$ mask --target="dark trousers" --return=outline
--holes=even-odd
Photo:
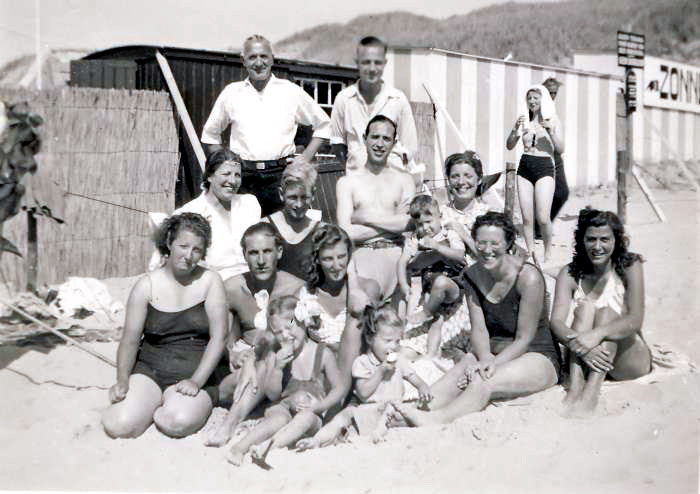
[[[552,221],[557,217],[561,209],[568,199],[569,195],[569,189],[565,173],[563,161],[561,155],[555,152],[554,156],[555,160],[555,187],[551,209],[550,218],[551,216]]]
[[[242,182],[239,193],[247,193],[255,195],[261,207],[263,217],[267,216],[281,209],[283,205],[281,197],[280,187],[281,177],[284,170],[284,166],[279,166],[281,167],[263,170],[242,170]]]

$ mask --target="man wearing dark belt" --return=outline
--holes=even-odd
[[[550,216],[552,221],[557,217],[564,204],[568,199],[569,195],[569,190],[566,178],[563,160],[561,154],[554,150],[555,170],[555,187]],[[563,84],[553,77],[550,77],[542,83],[549,93],[554,102],[557,95],[558,88]]]
[[[377,115],[370,120],[364,133],[367,156],[366,165],[355,172],[340,178],[336,184],[338,225],[346,231],[357,247],[352,256],[359,276],[377,281],[381,289],[383,298],[392,297],[397,286],[397,265],[402,252],[403,234],[409,223],[408,206],[415,193],[415,187],[411,175],[386,165],[396,140],[396,124],[385,115]]]
[[[242,58],[249,77],[244,80],[227,85],[217,99],[202,132],[202,141],[208,154],[222,146],[221,134],[227,126],[231,125],[230,149],[241,157],[242,163],[242,178],[241,193],[251,193],[258,197],[264,217],[281,208],[282,204],[279,187],[282,172],[287,165],[294,162],[310,162],[323,142],[330,138],[330,120],[321,107],[299,86],[287,80],[277,78],[272,74],[273,56],[269,40],[259,35],[253,35],[244,41]],[[294,138],[299,124],[313,126],[314,132],[310,143],[300,155],[294,156],[295,149]]]

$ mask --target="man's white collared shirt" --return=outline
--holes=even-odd
[[[406,154],[409,160],[415,156],[418,146],[416,127],[410,104],[403,92],[383,82],[382,87],[370,106],[359,92],[358,82],[342,90],[336,97],[331,117],[331,144],[344,144],[348,147],[346,171],[359,170],[365,166],[367,159],[366,149],[363,137],[367,123],[375,116],[381,114],[393,120],[397,125],[397,142],[388,161],[392,165],[400,169],[404,169],[402,154]]]
[[[202,142],[206,144],[221,144],[221,132],[231,123],[230,149],[245,160],[273,160],[294,154],[295,150],[294,139],[299,124],[313,126],[314,131],[313,136],[326,139],[330,138],[330,123],[327,114],[301,87],[287,80],[278,78],[273,75],[262,91],[257,91],[248,79],[227,85],[217,99],[202,132]]]

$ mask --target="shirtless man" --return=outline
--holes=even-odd
[[[411,176],[387,166],[387,161],[396,141],[396,126],[392,120],[383,115],[377,115],[369,121],[365,131],[364,138],[367,154],[367,165],[353,174],[342,177],[337,183],[337,215],[338,225],[346,231],[357,247],[353,256],[360,277],[377,280],[384,298],[392,296],[397,286],[397,264],[402,252],[403,238],[401,234],[406,230],[409,221],[408,206],[414,195],[415,187]]]
[[[228,304],[232,317],[231,328],[227,346],[233,372],[223,380],[219,387],[220,396],[224,399],[232,399],[233,403],[225,421],[204,442],[210,446],[221,446],[227,443],[236,427],[253,409],[261,400],[264,394],[258,392],[256,383],[262,380],[263,375],[257,375],[250,359],[252,355],[251,347],[254,343],[257,335],[266,329],[267,323],[266,319],[267,303],[270,299],[286,295],[296,295],[304,281],[288,273],[277,270],[277,263],[282,255],[282,247],[281,240],[269,223],[261,222],[250,227],[244,232],[241,242],[244,256],[249,267],[249,272],[229,278],[224,284]],[[264,372],[264,367],[259,367],[258,372]]]

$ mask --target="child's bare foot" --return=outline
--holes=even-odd
[[[268,452],[271,445],[271,440],[268,440],[253,446],[250,448],[251,458],[258,460],[264,460]]]
[[[419,327],[428,322],[432,321],[433,316],[428,314],[422,309],[409,315],[407,319],[407,327]]]
[[[423,411],[406,404],[396,402],[392,402],[392,404],[395,409],[406,421],[409,426],[422,426],[440,423],[433,416],[432,412]]]
[[[320,442],[317,438],[313,437],[309,437],[299,440],[296,444],[296,448],[298,452],[302,452],[307,450],[319,448],[320,446]]]
[[[231,424],[223,423],[215,429],[205,438],[204,442],[205,446],[214,447],[219,447],[223,446],[228,443],[232,436],[232,432],[234,427]]]
[[[239,450],[235,446],[230,449],[226,456],[226,460],[230,463],[235,466],[240,466],[242,463],[245,455],[245,451]]]

